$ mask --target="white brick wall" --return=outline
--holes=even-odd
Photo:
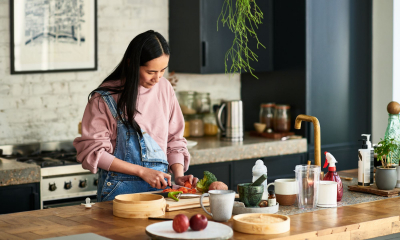
[[[160,32],[168,40],[168,0],[120,0],[116,1],[98,0],[98,71],[78,72],[10,75],[10,57],[9,0],[0,0],[0,145],[41,141],[73,140],[77,136],[77,124],[81,120],[87,101],[87,95],[114,69],[121,59],[129,43],[133,37],[140,33],[150,29]],[[238,74],[231,76],[220,74],[206,75],[184,74],[176,74],[179,79],[177,90],[192,90],[210,92],[212,99],[240,99],[240,78]]]

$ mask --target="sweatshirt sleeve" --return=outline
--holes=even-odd
[[[171,172],[170,166],[177,163],[182,164],[184,168],[184,173],[188,170],[190,162],[190,155],[187,148],[187,141],[183,136],[185,124],[183,116],[178,101],[172,89],[171,108],[168,134],[167,151],[167,157],[169,164],[169,171]]]
[[[116,134],[116,122],[106,104],[97,92],[89,101],[84,112],[82,123],[82,136],[75,139],[73,144],[77,151],[77,161],[81,163],[83,168],[89,170],[93,173],[97,173],[97,168],[101,168],[108,171],[110,166],[114,159],[113,152],[113,146],[111,142],[112,136]]]

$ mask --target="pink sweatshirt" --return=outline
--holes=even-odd
[[[184,165],[184,171],[187,171],[190,161],[190,156],[186,146],[187,142],[183,136],[184,128],[184,119],[179,105],[173,89],[168,80],[162,77],[158,83],[150,89],[140,86],[138,100],[138,110],[141,114],[137,114],[135,119],[139,126],[153,138],[167,155],[169,166],[178,163]],[[82,123],[82,136],[75,139],[73,143],[77,151],[77,161],[81,162],[84,169],[87,169],[96,174],[98,167],[108,171],[114,158],[113,153],[115,148],[117,135],[117,123],[103,99],[96,93],[89,101],[84,112]],[[120,80],[106,84],[115,85],[120,85]],[[112,95],[117,103],[118,95]]]

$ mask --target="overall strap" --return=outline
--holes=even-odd
[[[106,103],[107,104],[110,111],[115,119],[117,119],[118,115],[117,114],[117,104],[111,94],[107,91],[95,91],[98,93],[102,96],[103,99]]]

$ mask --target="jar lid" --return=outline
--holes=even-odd
[[[275,108],[278,109],[290,109],[290,105],[275,105]]]
[[[195,92],[195,95],[202,96],[208,96],[211,94],[208,92]]]
[[[179,91],[178,94],[181,95],[193,95],[197,93],[194,91]]]
[[[203,119],[204,115],[202,114],[195,114],[191,115],[191,119],[190,117],[191,120],[196,119]]]
[[[271,107],[275,107],[275,103],[262,103],[261,106],[263,108]]]

